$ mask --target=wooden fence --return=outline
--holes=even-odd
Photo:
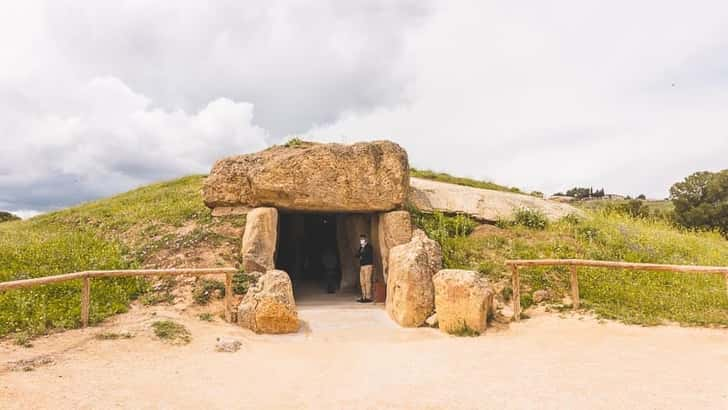
[[[585,267],[608,268],[653,271],[666,271],[690,273],[698,273],[721,274],[725,276],[727,293],[728,291],[728,267],[718,267],[683,265],[676,265],[641,263],[618,262],[574,259],[540,259],[536,260],[508,260],[504,263],[511,268],[512,273],[513,305],[513,316],[515,321],[520,320],[521,311],[520,288],[520,278],[519,267],[536,266],[568,266],[570,269],[570,278],[571,296],[574,310],[580,307],[580,303],[577,267],[581,266]]]
[[[81,304],[81,322],[83,327],[88,326],[90,302],[91,298],[90,285],[91,278],[99,278],[141,276],[166,276],[189,275],[199,276],[213,274],[225,274],[225,314],[226,320],[231,321],[232,315],[232,297],[233,293],[232,284],[233,275],[239,271],[234,268],[196,268],[194,269],[158,269],[136,270],[115,270],[85,271],[53,276],[40,277],[32,279],[4,282],[0,282],[0,291],[26,288],[80,279],[82,280]]]

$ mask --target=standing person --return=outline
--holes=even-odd
[[[360,246],[355,255],[359,258],[360,268],[360,281],[362,296],[357,302],[364,303],[368,303],[372,302],[372,287],[373,255],[372,246],[368,243],[366,235],[362,234],[360,236]]]

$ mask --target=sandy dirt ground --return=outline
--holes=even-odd
[[[606,408],[683,409],[728,409],[728,330],[669,327],[642,328],[577,316],[537,313],[530,319],[471,339],[445,335],[434,329],[400,329],[388,319],[381,305],[359,305],[340,299],[307,301],[299,305],[304,326],[298,334],[283,336],[257,335],[217,319],[211,323],[199,320],[192,312],[160,307],[133,310],[96,327],[38,338],[31,349],[0,343],[0,409],[233,409],[303,409],[529,409]],[[148,326],[161,318],[171,318],[184,324],[192,331],[193,341],[181,347],[157,340]],[[214,351],[217,337],[232,337],[243,341],[242,349],[231,354]],[[33,371],[10,370],[15,360],[47,358]],[[98,341],[96,334],[110,331],[131,331],[134,338]]]

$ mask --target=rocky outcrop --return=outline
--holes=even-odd
[[[415,230],[410,242],[392,248],[389,257],[389,272],[387,286],[386,310],[391,318],[402,326],[409,327],[421,326],[434,310],[434,292],[432,277],[442,266],[442,253],[438,243],[428,238],[422,230]]]
[[[257,208],[250,211],[247,216],[245,230],[243,235],[241,255],[242,257],[242,267],[245,272],[263,272],[275,268],[275,257],[277,237],[278,217],[278,211],[274,208]]]
[[[401,207],[405,202],[409,186],[409,166],[406,152],[398,145],[388,141],[377,141],[350,145],[336,144],[320,144],[304,142],[287,146],[275,146],[260,152],[223,159],[216,162],[204,185],[203,192],[205,204],[211,208],[220,208],[219,213],[230,213],[231,208],[250,208],[268,206],[289,210],[339,212],[365,212],[386,211]]]
[[[455,213],[466,214],[480,221],[493,222],[503,219],[510,219],[516,210],[526,208],[542,211],[549,220],[556,220],[570,214],[581,215],[581,211],[570,205],[546,200],[533,196],[521,194],[476,188],[434,181],[418,178],[411,178],[409,199],[412,204],[419,209],[426,212],[439,211],[445,213]]]
[[[446,269],[438,272],[433,278],[435,293],[435,306],[439,328],[445,332],[450,333],[461,331],[466,327],[478,333],[483,333],[486,329],[488,315],[492,305],[494,292],[486,280],[481,279],[479,274],[473,271]]]
[[[388,261],[390,250],[394,247],[409,242],[412,237],[412,227],[410,215],[408,211],[393,211],[379,214],[377,221],[377,242],[379,247],[381,258],[381,267],[385,284],[387,282],[389,269]]]
[[[293,292],[291,280],[286,272],[278,270],[270,270],[258,278],[256,284],[249,289],[238,308],[238,324],[243,327],[259,333],[273,334],[294,333],[299,330],[299,322]]]

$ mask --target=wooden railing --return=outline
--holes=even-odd
[[[578,277],[577,272],[577,266],[590,267],[639,270],[652,271],[666,271],[690,273],[697,273],[720,274],[725,276],[727,293],[728,291],[728,267],[719,267],[684,265],[677,265],[619,262],[590,260],[574,259],[539,259],[537,260],[508,260],[504,263],[511,268],[512,273],[513,305],[513,317],[516,321],[520,320],[521,312],[520,285],[520,278],[519,267],[536,266],[568,266],[570,269],[570,282],[572,303],[574,309],[578,309],[580,305]]]
[[[196,268],[192,269],[158,269],[136,270],[107,270],[78,272],[60,275],[42,277],[30,279],[5,282],[0,282],[0,291],[15,289],[29,288],[37,286],[82,279],[81,304],[81,323],[83,327],[88,326],[91,295],[90,290],[90,281],[94,278],[124,277],[135,276],[166,276],[189,275],[199,276],[213,274],[225,274],[225,316],[227,321],[231,321],[232,315],[232,296],[233,292],[232,285],[233,274],[239,271],[234,268]]]

